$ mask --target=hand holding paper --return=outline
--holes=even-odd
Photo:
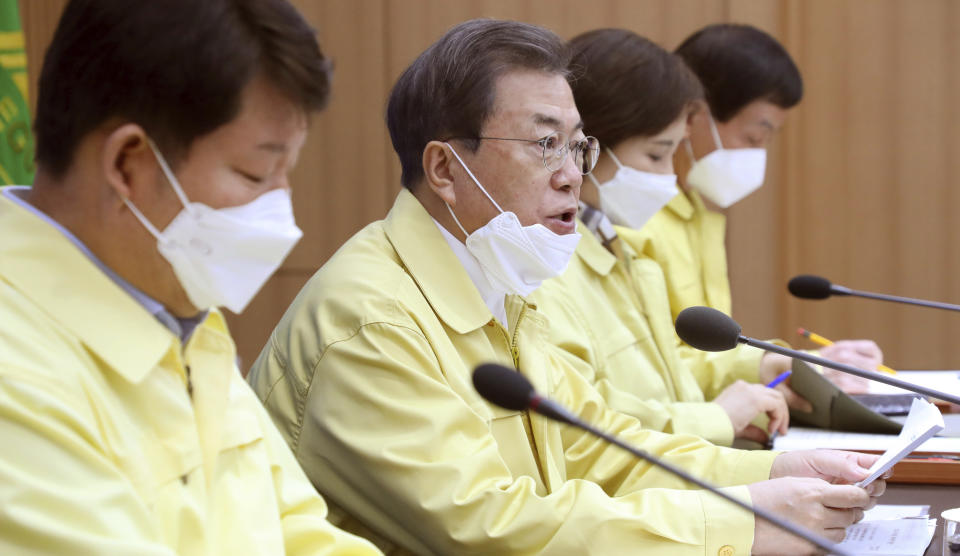
[[[921,444],[944,429],[944,422],[941,413],[933,404],[918,398],[913,401],[910,412],[896,441],[871,467],[869,476],[857,484],[856,486],[865,487],[881,476],[894,465],[909,454]]]

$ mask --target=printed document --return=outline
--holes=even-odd
[[[866,512],[862,521],[847,528],[846,537],[838,546],[854,554],[880,556],[919,556],[924,553],[932,540],[936,529],[936,519],[929,519],[929,506],[913,506],[879,505]]]
[[[908,455],[927,440],[931,438],[944,429],[944,421],[941,413],[934,405],[922,399],[915,398],[901,432],[895,441],[870,469],[870,475],[865,479],[859,482],[856,486],[865,487],[882,475],[895,464]]]

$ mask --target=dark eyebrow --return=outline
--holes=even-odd
[[[765,119],[764,119],[759,122],[759,126],[760,125],[767,128],[771,131],[774,131],[774,127],[772,123],[771,123]]]
[[[563,125],[561,121],[554,117],[538,113],[534,114],[534,122],[538,125],[546,125],[558,130],[562,130]],[[584,123],[581,119],[573,128],[574,132],[581,130],[584,126]]]
[[[562,123],[556,118],[542,114],[536,113],[533,118],[535,123],[539,125],[544,125],[552,127],[556,129],[561,129]]]
[[[654,144],[661,145],[669,147],[674,145],[674,141],[673,140],[665,139],[661,139],[663,140],[659,140],[653,141]]]
[[[257,148],[269,151],[269,152],[281,154],[286,153],[288,149],[287,145],[281,143],[269,142],[263,142],[265,143],[258,144]]]

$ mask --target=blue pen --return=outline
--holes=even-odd
[[[775,431],[771,434],[770,434],[767,442],[765,446],[768,449],[773,449],[774,447],[775,441],[779,435],[779,431]]]
[[[792,370],[787,370],[778,376],[765,386],[769,388],[774,388],[783,382],[792,375]]]

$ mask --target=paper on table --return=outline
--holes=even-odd
[[[865,511],[862,521],[873,521],[890,520],[919,517],[929,517],[930,505],[890,505],[878,504],[877,506]]]
[[[916,518],[908,518],[890,520],[862,521],[847,528],[845,538],[838,546],[854,554],[884,556],[919,556],[924,553],[932,540],[936,529],[936,519]]]
[[[933,404],[921,399],[914,399],[909,414],[897,439],[875,463],[871,468],[869,476],[856,485],[864,488],[871,483],[928,439],[944,429],[944,422],[940,411]]]
[[[898,371],[895,378],[920,386],[924,386],[930,388],[955,395],[960,395],[960,370],[945,370],[943,371]],[[868,386],[870,394],[889,394],[908,393],[909,391],[882,383],[871,380]]]
[[[787,435],[777,436],[772,449],[784,451],[815,449],[832,449],[866,451],[885,451],[896,443],[898,436],[894,435],[855,433],[791,426]],[[960,453],[960,438],[952,437],[934,437],[924,442],[915,451],[920,452],[942,454]]]
[[[936,528],[936,519],[928,519],[930,505],[878,505],[865,512],[862,521],[848,528],[845,540],[838,545],[855,554],[888,555],[906,556],[923,554],[932,539]],[[928,533],[924,536],[920,523],[927,525]]]

